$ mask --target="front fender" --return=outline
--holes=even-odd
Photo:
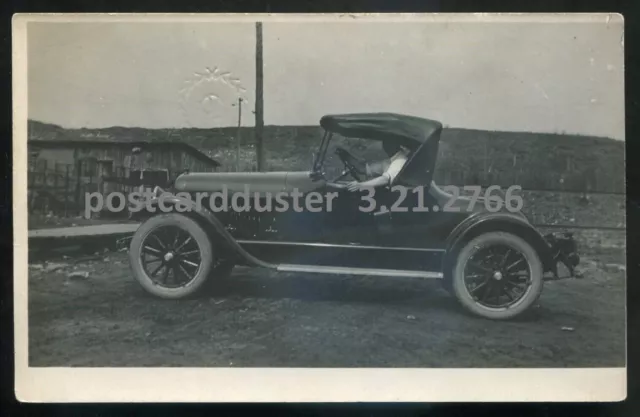
[[[540,257],[546,271],[554,270],[556,264],[554,258],[551,248],[544,236],[529,223],[524,215],[511,213],[500,212],[496,213],[479,212],[473,214],[465,219],[454,228],[447,238],[446,243],[446,249],[445,262],[451,262],[455,256],[455,253],[461,248],[464,243],[477,236],[483,233],[497,231],[501,231],[511,233],[522,238],[534,247]]]
[[[216,217],[214,213],[203,207],[199,207],[190,199],[185,198],[172,194],[166,193],[160,196],[155,196],[147,201],[145,206],[155,208],[155,212],[151,216],[162,214],[169,212],[176,212],[193,218],[201,224],[206,230],[211,237],[215,236],[217,240],[222,242],[225,247],[240,257],[250,265],[274,269],[278,266],[263,261],[252,255],[244,249],[226,229],[223,223]],[[159,210],[161,201],[164,208],[170,208],[170,210]]]

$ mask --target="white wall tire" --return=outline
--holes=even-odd
[[[471,313],[485,318],[497,320],[511,319],[523,313],[535,303],[542,291],[544,268],[539,256],[534,248],[527,242],[518,236],[504,232],[488,232],[471,239],[458,253],[451,274],[451,286],[454,294],[463,307]]]
[[[194,220],[181,214],[169,213],[155,216],[149,219],[140,226],[132,239],[129,253],[131,268],[137,281],[149,293],[160,298],[171,299],[181,299],[194,295],[203,287],[211,272],[214,262],[212,244],[205,230]]]

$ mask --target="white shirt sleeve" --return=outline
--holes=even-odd
[[[390,185],[393,182],[402,169],[404,165],[407,161],[407,155],[403,152],[398,152],[391,158],[391,162],[383,174],[383,175],[387,177]]]

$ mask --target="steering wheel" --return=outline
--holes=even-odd
[[[340,177],[341,178],[347,174],[347,173],[351,175],[356,181],[361,181],[361,173],[353,163],[352,161],[356,158],[350,154],[346,149],[339,147],[335,148],[335,153],[344,165],[345,169],[343,173]]]

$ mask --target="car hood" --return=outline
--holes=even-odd
[[[213,192],[226,190],[230,192],[243,192],[247,190],[251,192],[265,193],[292,192],[296,190],[305,193],[324,186],[325,180],[313,178],[310,171],[282,171],[278,172],[232,172],[210,173],[189,173],[181,175],[175,180],[174,188],[179,192]]]

